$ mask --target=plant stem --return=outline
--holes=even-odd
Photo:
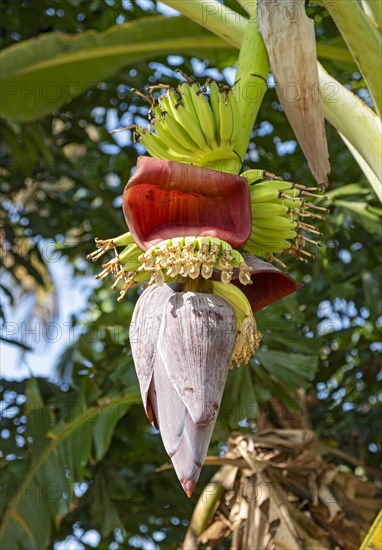
[[[209,293],[207,294],[213,293],[212,281],[204,279],[201,275],[196,279],[191,279],[190,277],[186,277],[178,276],[178,282],[181,282],[183,286],[182,289],[183,292],[188,292]]]
[[[381,152],[382,148],[381,137],[381,122],[378,116],[361,100],[325,71],[326,70],[319,64],[319,70],[320,88],[322,96],[325,116],[330,123],[345,137],[364,159],[373,171],[376,177],[381,181],[382,179],[382,163]]]
[[[237,66],[234,90],[236,89],[236,101],[239,101],[241,116],[241,131],[235,144],[234,149],[242,160],[247,150],[254,124],[264,96],[267,89],[267,81],[269,69],[269,64],[268,57],[263,40],[258,28],[256,3],[252,2],[253,6],[247,27],[244,33]]]
[[[188,0],[184,1],[174,0],[166,0],[165,3],[169,6],[181,12],[181,13],[222,38],[227,42],[237,47],[240,46],[245,29],[247,25],[247,20],[232,10],[215,0]],[[239,32],[239,41],[237,36]]]
[[[382,108],[382,88],[381,84],[382,76],[382,59],[381,55],[382,47],[382,38],[380,33],[376,27],[365,13],[357,0],[323,0],[323,5],[327,8],[348,46],[364,78],[374,102],[377,113],[380,115]]]

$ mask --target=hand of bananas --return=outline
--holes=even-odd
[[[149,112],[150,123],[148,127],[135,126],[135,138],[144,145],[150,155],[157,158],[192,164],[234,174],[238,174],[243,161],[235,151],[235,144],[241,128],[240,99],[236,90],[225,85],[219,85],[210,78],[203,87],[189,79],[175,88],[168,87],[156,103],[152,94],[156,87],[150,87],[150,97],[145,96],[151,104]]]

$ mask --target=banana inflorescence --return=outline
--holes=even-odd
[[[103,265],[103,271],[96,277],[104,280],[110,273],[115,279],[112,289],[122,284],[118,300],[120,301],[131,287],[137,283],[162,285],[175,280],[182,283],[183,288],[193,288],[197,291],[216,293],[230,303],[236,314],[236,341],[232,361],[238,366],[249,361],[261,339],[248,299],[238,286],[252,284],[252,272],[241,253],[225,241],[212,237],[190,236],[178,236],[159,242],[144,251],[138,247],[130,232],[113,239],[96,241],[97,250],[89,255],[89,259],[96,261],[107,251],[114,250],[115,257]],[[203,87],[183,74],[185,80],[176,89],[165,85],[149,87],[149,95],[138,94],[145,98],[149,104],[149,124],[147,128],[134,125],[134,137],[145,146],[151,156],[164,160],[211,168],[222,172],[239,173],[243,161],[234,150],[244,123],[237,90],[226,85],[220,85],[209,78]],[[248,170],[241,174],[244,184],[249,186],[252,216],[252,231],[243,248],[249,253],[282,263],[274,254],[287,253],[302,261],[315,256],[304,248],[306,243],[320,245],[310,237],[321,234],[307,219],[322,219],[326,209],[312,203],[312,199],[323,198],[318,193],[319,189],[289,182],[261,170]],[[163,92],[154,98],[158,88]],[[123,250],[118,253],[116,248],[124,246]],[[218,272],[221,281],[215,281]]]
[[[180,276],[196,279],[200,276],[205,279],[211,279],[214,269],[221,271],[221,281],[225,284],[230,284],[234,268],[239,268],[239,279],[242,284],[251,284],[251,272],[242,255],[227,243],[219,239],[210,237],[180,237],[166,240],[148,249],[139,259],[143,263],[139,269],[151,273],[150,283],[162,285],[165,281],[165,275],[171,278]]]
[[[240,106],[235,88],[208,79],[204,86],[187,78],[186,82],[182,82],[176,89],[160,85],[165,91],[156,101],[152,95],[157,86],[149,87],[150,97],[144,96],[151,104],[149,112],[149,126],[145,128],[141,126],[135,126],[134,134],[137,140],[144,145],[148,152],[153,157],[212,168],[225,172],[237,174],[240,169],[242,161],[234,150],[235,143],[240,133],[241,123]]]
[[[303,249],[306,243],[321,245],[304,234],[308,233],[317,236],[321,235],[314,225],[306,223],[306,218],[323,220],[322,214],[326,209],[311,203],[309,199],[323,197],[317,194],[319,188],[311,188],[298,184],[277,179],[274,175],[258,170],[249,170],[241,174],[248,182],[250,189],[252,216],[252,231],[249,239],[245,246],[246,250],[258,256],[270,258],[279,253],[286,252],[305,262],[307,257],[315,257],[311,253]]]
[[[146,281],[150,284],[162,285],[167,281],[179,277],[211,279],[214,269],[220,271],[221,282],[227,285],[231,282],[234,267],[239,269],[239,282],[244,285],[251,284],[251,270],[240,253],[224,241],[211,237],[182,237],[165,240],[150,248],[145,253],[134,243],[130,232],[114,239],[104,240],[96,240],[97,250],[87,256],[89,260],[96,261],[105,253],[110,250],[115,250],[115,258],[102,265],[103,271],[97,275],[97,279],[104,279],[109,275],[114,276],[115,280],[112,289],[116,288],[119,282],[123,283],[118,301],[122,299],[126,293],[134,284]],[[117,253],[116,246],[126,246],[121,253]]]

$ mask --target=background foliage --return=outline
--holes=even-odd
[[[167,18],[169,13],[161,2],[104,0],[30,1],[1,3],[2,43],[5,66],[14,71],[16,85],[8,115],[1,118],[1,233],[4,243],[2,289],[2,339],[28,353],[28,345],[9,330],[16,305],[47,324],[54,319],[59,282],[52,277],[48,244],[86,285],[100,267],[83,261],[97,236],[106,238],[125,232],[120,197],[142,148],[131,142],[130,131],[111,135],[109,131],[146,117],[146,105],[129,90],[158,82],[174,84],[179,77],[174,71],[177,67],[203,81],[208,76],[230,80],[237,52],[190,21]],[[205,466],[194,498],[186,500],[172,471],[155,472],[167,459],[157,432],[150,427],[140,402],[127,334],[137,292],[133,290],[121,304],[107,285],[96,285],[85,307],[72,318],[72,327],[83,327],[74,342],[67,343],[58,364],[52,364],[52,379],[3,380],[1,384],[2,416],[2,474],[3,548],[41,548],[76,539],[76,548],[156,547],[175,548],[181,542],[196,499],[215,469]],[[382,439],[377,420],[381,404],[381,313],[377,296],[381,273],[380,212],[375,195],[335,130],[327,125],[332,172],[327,201],[331,214],[321,228],[324,234],[316,261],[305,265],[289,259],[290,273],[305,284],[302,290],[256,315],[265,337],[250,369],[241,368],[230,373],[210,453],[220,453],[231,430],[256,431],[258,413],[268,415],[267,400],[275,395],[297,411],[296,389],[306,388],[313,427],[328,446],[338,447],[353,457],[353,463],[337,458],[343,469],[367,465],[369,478],[380,464]],[[245,163],[246,168],[263,168],[305,184],[313,181],[271,85],[261,108]],[[307,12],[314,18],[321,61],[332,75],[368,102],[368,92],[327,11],[312,5]],[[82,92],[71,99],[69,87],[56,88],[48,70],[53,47],[62,50],[63,61],[57,69]],[[44,49],[47,66],[36,67],[35,61]],[[16,76],[22,74],[30,86],[23,90]],[[74,34],[68,42],[54,32]],[[166,38],[166,46],[156,44]]]

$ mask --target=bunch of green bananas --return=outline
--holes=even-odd
[[[158,158],[213,168],[218,170],[237,174],[242,163],[234,149],[241,127],[240,105],[236,93],[235,88],[231,88],[226,85],[219,85],[210,78],[202,88],[199,83],[190,81],[183,82],[176,88],[167,88],[165,93],[159,97],[157,103],[153,99],[150,111],[151,115],[150,124],[148,128],[137,126],[135,130],[136,135],[151,156]]]
[[[299,232],[301,230],[316,235],[321,235],[314,225],[304,222],[305,218],[324,219],[321,215],[310,210],[326,211],[326,209],[315,205],[305,199],[315,197],[322,198],[311,191],[318,191],[318,188],[308,188],[302,185],[276,179],[271,175],[264,180],[265,173],[260,170],[249,170],[241,174],[247,181],[250,187],[252,214],[252,230],[250,238],[246,244],[245,249],[257,256],[268,258],[279,253],[288,252],[304,262],[303,256],[314,257],[311,253],[304,250],[305,243],[320,244]]]

